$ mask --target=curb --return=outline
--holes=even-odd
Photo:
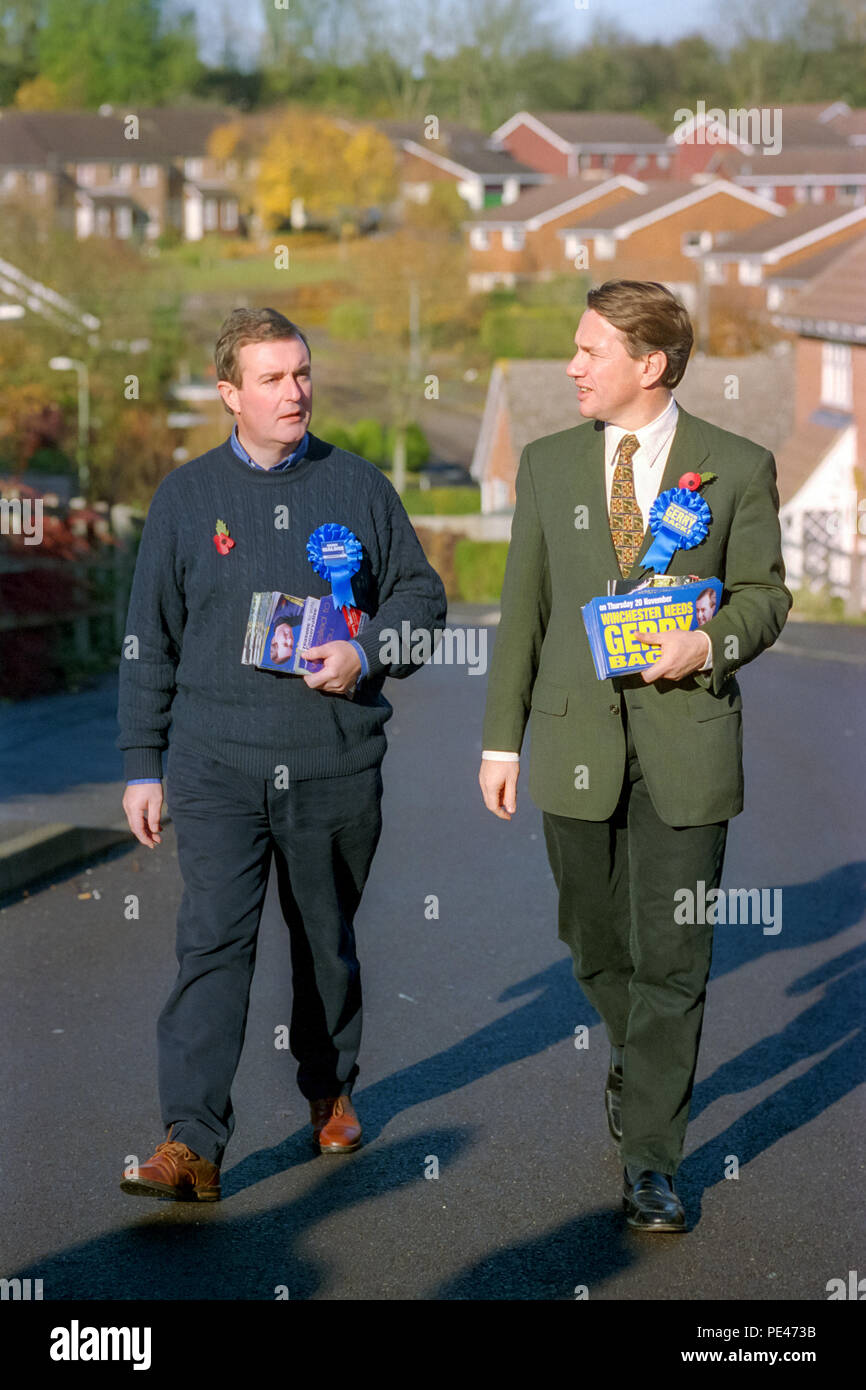
[[[137,844],[127,825],[122,830],[118,827],[92,828],[56,823],[35,827],[0,844],[0,897],[27,887],[33,881],[124,843]]]

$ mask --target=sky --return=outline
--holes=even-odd
[[[674,40],[685,34],[701,33],[711,41],[724,42],[726,0],[548,0],[547,13],[553,18],[556,30],[571,44],[578,45],[597,23],[614,24],[641,40]],[[214,11],[220,7],[218,0],[194,0],[194,7],[198,15],[203,58],[210,62],[218,61],[221,42],[218,25],[214,25]],[[262,26],[257,5],[248,4],[243,13],[243,30],[249,43],[254,45]],[[237,17],[237,7],[232,3],[229,10]]]

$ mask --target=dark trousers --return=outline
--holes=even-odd
[[[674,1174],[681,1160],[698,1053],[712,949],[712,925],[678,925],[674,920],[677,889],[695,888],[702,879],[708,891],[719,886],[728,822],[674,829],[660,820],[653,807],[627,726],[628,763],[618,807],[608,822],[590,822],[544,813],[543,820],[549,859],[559,894],[559,936],[572,952],[575,978],[605,1024],[611,1045],[624,1048],[622,1102],[622,1158],[626,1165]]]
[[[290,937],[293,991],[289,1044],[298,1066],[298,1086],[309,1100],[349,1093],[356,1077],[362,1020],[361,985],[353,922],[381,830],[381,775],[378,766],[350,776],[295,782],[278,790],[271,781],[252,778],[216,761],[170,746],[166,765],[165,796],[174,823],[184,890],[177,921],[178,978],[158,1021],[159,1083],[163,1123],[196,1153],[218,1164],[235,1126],[230,1092],[243,1044],[258,932],[273,854],[276,860],[280,904]]]

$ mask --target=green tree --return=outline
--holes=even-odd
[[[186,14],[170,24],[164,23],[161,0],[48,0],[45,18],[38,35],[37,48],[40,73],[56,83],[65,105],[97,106],[103,102],[144,101],[152,103],[181,95],[193,86],[200,70],[192,15]]]

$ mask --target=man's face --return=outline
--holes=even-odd
[[[645,405],[645,386],[651,384],[647,379],[647,358],[633,359],[628,354],[623,333],[595,311],[589,308],[581,317],[575,337],[576,352],[565,370],[576,383],[580,414],[587,418],[598,419],[615,424],[629,425],[632,411]]]
[[[270,646],[270,658],[272,662],[279,664],[289,661],[294,649],[294,630],[289,624],[281,623],[276,628],[273,634]]]
[[[310,358],[304,343],[295,337],[287,339],[245,344],[239,349],[238,359],[242,386],[236,387],[226,380],[218,383],[220,394],[235,415],[240,432],[249,443],[261,447],[287,446],[289,452],[299,445],[309,425],[312,406],[312,391]]]
[[[716,604],[715,595],[710,591],[699,596],[696,602],[696,620],[698,626],[702,626],[710,620],[714,615]]]

